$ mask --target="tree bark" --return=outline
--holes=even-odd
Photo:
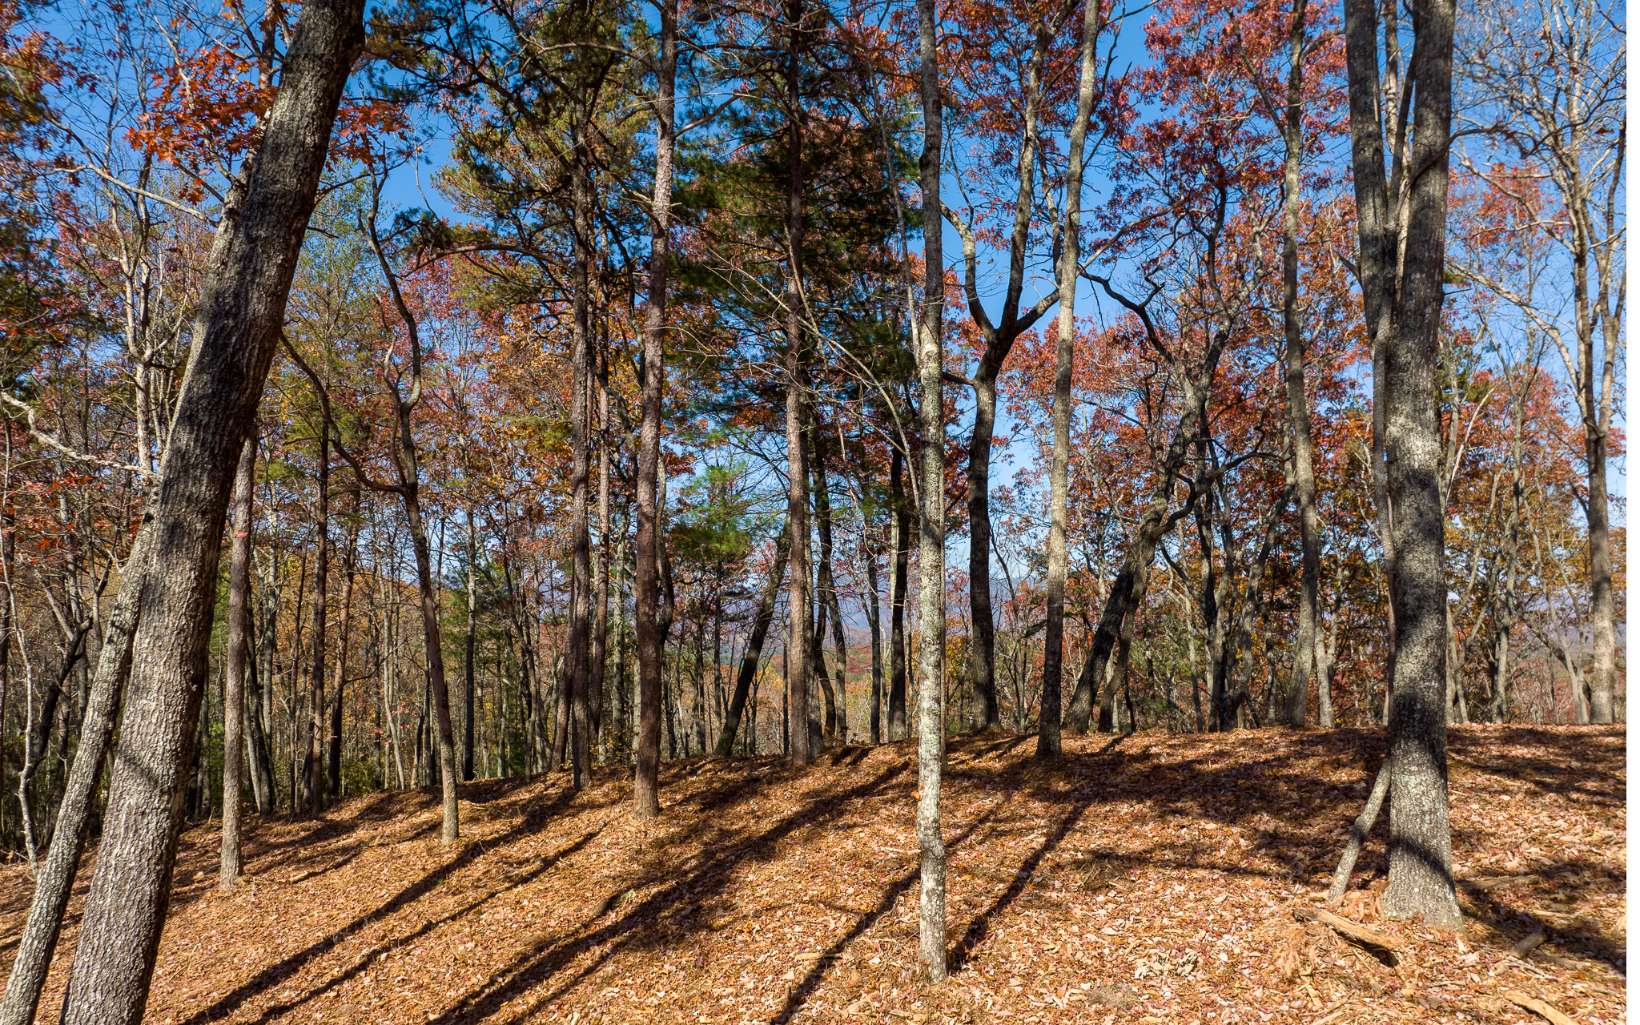
[[[1381,903],[1391,917],[1421,916],[1437,926],[1460,922],[1452,873],[1447,791],[1445,672],[1446,593],[1439,475],[1440,437],[1434,385],[1443,284],[1454,10],[1453,0],[1415,0],[1413,21],[1416,40],[1407,88],[1415,95],[1404,235],[1389,218],[1392,198],[1402,193],[1385,181],[1377,46],[1380,20],[1373,0],[1347,0],[1345,10],[1351,133],[1363,291],[1370,325],[1377,314],[1392,324],[1383,360],[1385,451],[1393,547],[1389,572],[1395,624],[1390,713],[1390,881]]]
[[[328,777],[326,790],[329,800],[336,801],[342,797],[343,727],[344,701],[352,633],[353,602],[357,562],[357,542],[360,507],[360,487],[356,475],[350,491],[351,507],[346,542],[342,555],[344,579],[336,664],[333,671],[327,746]]]
[[[236,472],[232,504],[227,621],[227,641],[223,712],[223,797],[219,879],[219,889],[232,890],[241,870],[240,818],[245,680],[249,651],[249,604],[252,515],[256,435],[253,430],[244,441]]]
[[[810,558],[806,461],[804,441],[804,356],[802,272],[803,218],[803,145],[800,85],[801,23],[804,14],[802,0],[787,0],[786,13],[788,36],[785,60],[785,90],[788,174],[785,219],[788,252],[785,289],[786,381],[785,419],[788,485],[788,529],[791,535],[788,610],[789,673],[787,680],[792,715],[791,760],[801,766],[814,759],[809,722],[809,674]]]
[[[1306,393],[1306,350],[1298,306],[1298,241],[1301,189],[1302,127],[1306,0],[1295,0],[1289,39],[1289,69],[1283,133],[1284,155],[1282,229],[1283,302],[1285,386],[1292,446],[1291,463],[1294,499],[1298,513],[1302,559],[1302,584],[1290,681],[1285,712],[1288,725],[1304,726],[1310,680],[1315,679],[1319,687],[1326,687],[1319,675],[1320,520],[1317,509],[1310,413]],[[1320,700],[1320,726],[1332,727],[1330,701]]]
[[[928,978],[936,983],[946,977],[945,852],[940,823],[940,793],[945,749],[944,726],[945,565],[944,490],[944,415],[942,399],[944,272],[939,221],[930,217],[925,232],[923,292],[917,320],[918,418],[922,444],[920,454],[920,528],[919,555],[921,636],[919,645],[917,833],[920,855],[919,951]],[[934,0],[918,0],[921,95],[924,125],[919,177],[924,211],[940,210],[941,146],[941,103],[936,43],[937,26]]]
[[[572,301],[572,497],[571,501],[572,577],[567,651],[570,742],[573,787],[579,789],[585,782],[590,756],[590,721],[588,715],[590,613],[592,581],[589,528],[589,496],[590,390],[592,378],[592,348],[589,333],[590,264],[592,259],[592,191],[591,170],[584,142],[577,140],[572,193],[575,247],[575,286]]]
[[[329,550],[329,493],[330,433],[329,424],[321,420],[318,431],[316,464],[317,512],[315,523],[315,563],[310,662],[308,740],[303,767],[303,806],[309,815],[318,815],[323,808],[324,774],[322,739],[327,708],[324,699],[324,681],[326,660]]]
[[[462,777],[465,782],[475,778],[475,754],[476,634],[477,532],[475,511],[470,501],[466,510],[468,528],[466,578],[466,624],[464,650],[464,740],[462,754]]]
[[[249,432],[282,324],[285,303],[324,161],[343,86],[364,39],[360,0],[315,0],[304,7],[240,204],[217,239],[201,294],[194,345],[164,457],[136,546],[155,548],[156,559],[121,584],[143,608],[132,639],[131,672],[97,867],[86,903],[62,1014],[67,1025],[134,1025],[142,1015],[165,911],[179,828],[181,776],[191,759],[214,603],[216,575],[233,468]]]
[[[660,539],[657,502],[666,319],[669,239],[672,198],[672,166],[675,147],[674,98],[677,57],[677,0],[659,0],[659,58],[657,66],[656,131],[656,168],[650,209],[651,229],[648,287],[644,307],[641,419],[638,458],[635,588],[635,626],[638,664],[638,729],[634,794],[635,813],[642,819],[659,815],[658,788],[661,682],[664,635],[659,624],[659,591]]]
[[[1061,754],[1061,687],[1064,627],[1064,600],[1067,572],[1066,533],[1069,491],[1070,424],[1076,297],[1080,257],[1079,242],[1081,195],[1084,173],[1086,133],[1094,99],[1096,69],[1095,50],[1100,28],[1101,5],[1093,0],[1085,0],[1076,113],[1070,128],[1057,287],[1058,314],[1052,420],[1053,437],[1050,464],[1050,528],[1048,537],[1043,682],[1036,757],[1053,759]]]
[[[907,735],[907,712],[908,668],[905,621],[909,563],[910,505],[904,487],[904,456],[896,446],[891,454],[890,479],[890,500],[894,519],[890,592],[890,662],[888,708],[888,737],[891,741],[905,739]]]

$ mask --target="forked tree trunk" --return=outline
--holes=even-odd
[[[1345,0],[1346,34],[1353,167],[1360,240],[1362,287],[1370,326],[1385,317],[1394,325],[1384,349],[1383,415],[1393,551],[1389,574],[1395,623],[1389,730],[1390,880],[1382,901],[1386,914],[1399,917],[1418,915],[1439,926],[1460,922],[1452,874],[1448,809],[1444,673],[1447,594],[1443,561],[1443,518],[1439,480],[1440,444],[1438,414],[1433,387],[1443,286],[1454,12],[1453,0],[1415,0],[1416,43],[1406,86],[1415,95],[1407,187],[1386,181],[1380,103],[1378,5],[1372,0]],[[1404,233],[1390,214],[1404,193]]]
[[[19,939],[0,1014],[0,1025],[28,1025],[32,1021],[55,947],[80,857],[87,838],[87,824],[95,809],[99,777],[114,729],[116,708],[130,669],[133,636],[138,622],[140,587],[122,585],[109,618],[87,702],[81,735],[60,804],[50,846],[38,873],[26,923]],[[129,583],[143,574],[143,540],[140,535],[125,563],[123,578]]]
[[[130,675],[96,872],[87,898],[62,1015],[67,1025],[134,1025],[142,1016],[166,907],[180,824],[182,776],[191,760],[214,606],[216,576],[233,470],[253,420],[281,327],[288,292],[323,166],[342,88],[363,41],[361,0],[314,0],[304,6],[238,211],[228,211],[201,290],[195,341],[162,464],[135,546],[141,554],[121,588],[120,605],[141,603],[142,613],[131,640]],[[109,714],[126,641],[116,633],[104,693],[103,715]],[[78,845],[80,830],[66,817],[58,831],[65,848]]]

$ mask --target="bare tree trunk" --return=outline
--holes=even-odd
[[[800,766],[813,760],[809,722],[809,651],[805,639],[809,636],[810,562],[806,459],[804,441],[804,349],[801,268],[803,236],[803,151],[799,61],[804,0],[788,0],[786,7],[788,38],[785,58],[788,179],[785,218],[788,252],[785,292],[786,376],[785,416],[788,486],[788,529],[791,535],[788,610],[789,675],[787,679],[792,715],[791,759]]]
[[[588,320],[592,239],[592,194],[591,169],[583,142],[577,141],[572,191],[575,246],[575,285],[573,297],[572,334],[573,338],[571,543],[573,568],[568,636],[568,680],[566,692],[570,700],[570,754],[572,766],[572,786],[578,789],[584,784],[589,766],[590,744],[590,722],[588,714],[590,615],[592,581],[589,530],[589,498],[590,390],[592,378],[592,351]]]
[[[1067,573],[1066,534],[1069,487],[1070,427],[1076,296],[1080,257],[1079,240],[1081,196],[1084,173],[1086,131],[1094,102],[1096,67],[1095,53],[1100,27],[1100,3],[1085,0],[1076,113],[1069,134],[1060,262],[1057,271],[1058,316],[1052,421],[1053,435],[1050,465],[1050,524],[1047,555],[1046,609],[1043,674],[1037,757],[1051,760],[1061,754],[1061,688],[1064,639],[1064,597]]]
[[[353,603],[357,561],[357,540],[360,509],[360,486],[356,476],[350,489],[352,514],[349,518],[346,543],[342,554],[344,578],[337,658],[333,672],[326,759],[328,774],[326,792],[331,802],[342,798],[343,724],[344,701],[352,636]]]
[[[1286,720],[1292,726],[1304,726],[1307,696],[1312,677],[1325,688],[1318,675],[1320,556],[1320,524],[1317,509],[1310,416],[1305,387],[1306,365],[1305,343],[1298,307],[1298,239],[1301,190],[1302,127],[1306,0],[1295,0],[1290,31],[1287,97],[1283,127],[1284,159],[1282,227],[1283,307],[1286,394],[1292,443],[1293,493],[1298,512],[1302,558],[1302,585],[1290,683],[1287,695]],[[1332,727],[1330,701],[1321,700],[1321,726]]]
[[[790,540],[789,533],[783,527],[777,537],[774,562],[769,572],[754,620],[751,634],[741,660],[731,701],[716,744],[715,754],[724,759],[732,754],[734,739],[744,712],[750,688],[761,661],[762,650],[775,613],[775,608],[788,559]]]
[[[597,356],[596,383],[598,403],[597,484],[598,553],[594,573],[593,616],[588,679],[588,704],[589,734],[595,755],[603,726],[604,698],[610,611],[611,575],[611,508],[610,443],[607,370],[607,339],[600,339]]]
[[[822,551],[819,578],[820,597],[828,613],[835,653],[836,735],[839,743],[846,745],[848,741],[848,721],[846,688],[847,670],[847,655],[846,636],[835,579],[831,505],[826,460],[826,444],[823,432],[817,423],[814,436],[814,465],[813,469],[817,515]]]
[[[991,526],[989,515],[989,472],[995,425],[996,374],[984,363],[973,378],[975,401],[974,425],[969,444],[968,512],[970,528],[969,561],[970,614],[972,629],[969,674],[971,687],[981,704],[982,722],[987,729],[1001,724],[995,684],[995,638],[994,615],[990,588]]]
[[[324,684],[327,632],[327,600],[329,553],[329,495],[330,431],[328,423],[321,421],[319,428],[316,483],[317,491],[317,514],[315,522],[315,566],[312,620],[308,731],[303,768],[303,806],[309,815],[318,815],[323,807],[324,775],[322,739],[327,708],[324,699]]]
[[[869,718],[869,741],[874,747],[882,742],[882,708],[884,693],[884,676],[883,639],[881,626],[880,583],[877,561],[878,553],[867,543],[863,548],[867,577],[868,597],[865,603],[871,646],[870,656],[871,684]]]
[[[650,211],[651,237],[648,289],[644,309],[641,421],[638,458],[635,590],[635,619],[638,666],[638,729],[634,796],[636,813],[641,819],[659,815],[658,785],[662,656],[665,642],[658,607],[661,536],[659,532],[658,485],[667,295],[669,229],[672,201],[672,166],[675,147],[674,96],[677,59],[677,0],[659,0],[659,59],[657,67],[656,130],[656,168]]]
[[[1377,45],[1380,19],[1373,0],[1347,0],[1345,10],[1353,162],[1361,256],[1361,278],[1370,322],[1386,312],[1394,328],[1384,354],[1385,448],[1389,500],[1393,509],[1391,591],[1395,620],[1390,724],[1390,881],[1381,903],[1389,916],[1422,916],[1435,925],[1453,925],[1461,919],[1454,891],[1448,814],[1444,678],[1446,593],[1439,475],[1440,437],[1434,389],[1443,282],[1454,9],[1453,0],[1415,0],[1413,21],[1416,40],[1407,84],[1415,98],[1404,233],[1397,231],[1389,212],[1400,190],[1385,182]]]
[[[232,890],[241,871],[240,821],[243,733],[242,727],[245,698],[244,682],[249,652],[249,597],[254,469],[257,440],[254,430],[245,439],[237,467],[232,503],[227,626],[228,633],[224,691],[223,746],[223,799],[219,881],[219,889]]]
[[[945,534],[944,519],[944,420],[942,398],[942,330],[944,270],[939,224],[931,221],[924,234],[925,279],[917,323],[918,415],[922,445],[920,453],[920,532],[919,555],[921,636],[919,645],[917,834],[920,852],[919,951],[928,979],[937,982],[946,977],[945,850],[940,824],[940,795],[944,755]],[[941,106],[935,37],[937,29],[934,0],[918,0],[922,99],[924,130],[920,175],[923,210],[940,210],[941,146]]]
[[[201,292],[195,341],[170,436],[136,547],[155,547],[155,562],[137,558],[138,572],[123,580],[120,596],[141,594],[142,615],[131,640],[129,693],[121,723],[121,750],[112,770],[108,812],[62,1014],[67,1025],[133,1025],[141,1019],[165,912],[180,823],[181,774],[190,763],[214,604],[216,573],[234,464],[250,430],[281,326],[286,298],[314,199],[343,85],[364,40],[360,0],[316,0],[304,6],[238,211],[228,211]],[[79,829],[58,827],[67,847],[75,845]],[[109,709],[116,683],[107,681]],[[111,671],[124,668],[117,653]]]
[[[464,740],[462,754],[462,777],[464,781],[472,781],[475,775],[476,616],[477,596],[477,538],[476,515],[473,506],[469,501],[466,511],[468,529],[466,578],[466,624],[464,648]]]
[[[910,509],[904,486],[904,457],[897,446],[891,453],[890,484],[891,514],[894,518],[890,591],[890,661],[888,711],[888,737],[891,741],[904,739],[907,735],[907,708],[908,672],[905,621],[909,560]]]

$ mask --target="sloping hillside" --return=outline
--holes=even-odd
[[[1319,925],[1295,922],[1293,908],[1315,904],[1382,751],[1371,733],[1250,731],[1210,738],[1155,735],[1070,740],[1064,764],[1051,770],[1032,761],[1030,740],[982,736],[952,743],[946,809],[955,974],[937,989],[919,983],[915,965],[914,761],[909,744],[828,753],[812,771],[794,772],[777,760],[679,763],[663,773],[664,818],[646,827],[629,817],[627,777],[612,770],[572,797],[561,774],[525,783],[467,786],[461,846],[437,847],[437,809],[428,795],[381,795],[350,801],[318,821],[255,823],[246,884],[228,896],[215,891],[215,829],[192,830],[184,839],[170,924],[164,937],[147,1018],[154,1023],[253,1022],[1236,1022],[1537,1021],[1504,991],[1543,1000],[1586,1025],[1624,1020],[1624,745],[1621,729],[1466,728],[1453,733],[1453,833],[1467,927],[1457,936],[1379,920],[1373,905],[1385,868],[1380,822],[1340,912],[1405,944],[1395,968]],[[25,869],[0,875],[0,923],[8,950],[15,942],[30,883]],[[67,958],[59,958],[40,1019],[54,1021]],[[1510,947],[1540,927],[1549,940],[1523,961]]]

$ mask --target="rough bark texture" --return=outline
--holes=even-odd
[[[97,868],[85,907],[62,1019],[72,1025],[137,1022],[142,1015],[166,907],[182,811],[181,790],[193,752],[214,602],[216,573],[233,470],[262,393],[344,83],[363,41],[361,0],[318,0],[305,6],[237,213],[232,211],[202,288],[195,340],[170,437],[136,547],[153,546],[156,562],[121,585],[140,592],[141,616],[132,639],[131,671]]]
[[[582,787],[589,764],[590,740],[588,693],[591,588],[592,582],[589,528],[589,472],[591,357],[589,322],[590,263],[592,258],[592,184],[585,150],[578,143],[572,190],[575,245],[575,283],[572,320],[572,487],[571,514],[572,574],[567,646],[570,747],[573,787]]]
[[[1298,306],[1298,240],[1301,187],[1303,67],[1307,2],[1299,0],[1294,5],[1289,43],[1289,71],[1283,133],[1284,155],[1282,234],[1284,357],[1286,396],[1292,447],[1291,464],[1293,495],[1298,514],[1302,559],[1302,584],[1286,710],[1287,723],[1300,727],[1305,723],[1307,697],[1312,678],[1323,689],[1327,683],[1318,675],[1318,651],[1320,564],[1320,523],[1317,509],[1311,422],[1305,387],[1306,350]],[[1332,727],[1330,701],[1323,696],[1318,704],[1322,727]]]
[[[1050,467],[1050,527],[1048,539],[1043,677],[1037,756],[1051,759],[1061,754],[1061,701],[1064,629],[1064,598],[1067,572],[1066,531],[1069,490],[1071,391],[1074,350],[1076,294],[1080,256],[1079,233],[1086,133],[1094,99],[1096,70],[1095,47],[1099,32],[1100,3],[1085,0],[1076,114],[1069,133],[1068,160],[1063,210],[1062,247],[1057,275],[1058,318],[1052,422],[1053,434]]]
[[[656,165],[650,211],[651,233],[647,293],[644,304],[642,387],[636,504],[635,628],[638,664],[638,728],[636,741],[634,807],[639,818],[659,815],[658,786],[661,701],[661,679],[664,632],[659,625],[659,578],[658,481],[666,319],[670,224],[675,141],[674,98],[677,57],[677,0],[661,0],[656,102]]]
[[[920,529],[919,533],[920,621],[918,700],[918,786],[916,827],[920,856],[919,950],[928,978],[936,983],[946,977],[946,858],[940,822],[940,792],[945,750],[944,723],[945,566],[944,555],[944,422],[942,396],[943,259],[939,229],[935,223],[925,231],[925,276],[917,326],[918,420],[922,443],[919,459]],[[940,209],[941,143],[941,107],[935,35],[936,19],[934,0],[919,0],[920,88],[924,120],[920,175],[923,209]]]
[[[249,659],[250,574],[253,478],[257,440],[253,431],[245,440],[236,471],[232,505],[227,618],[227,642],[224,693],[223,750],[223,786],[219,889],[233,889],[241,870],[240,829],[241,782],[243,771],[243,718],[246,667]]]
[[[1443,283],[1454,5],[1450,0],[1417,0],[1413,8],[1416,43],[1407,83],[1415,98],[1407,176],[1404,235],[1390,219],[1391,197],[1402,193],[1386,181],[1378,58],[1379,19],[1373,0],[1348,0],[1345,9],[1353,166],[1360,238],[1362,285],[1369,321],[1380,314],[1393,323],[1384,351],[1383,412],[1388,497],[1392,510],[1391,599],[1395,622],[1390,715],[1390,881],[1382,902],[1389,916],[1422,916],[1434,924],[1451,925],[1460,920],[1453,883],[1447,791],[1445,672],[1446,595],[1440,486],[1440,434],[1434,386]],[[1405,252],[1398,273],[1397,252]]]

